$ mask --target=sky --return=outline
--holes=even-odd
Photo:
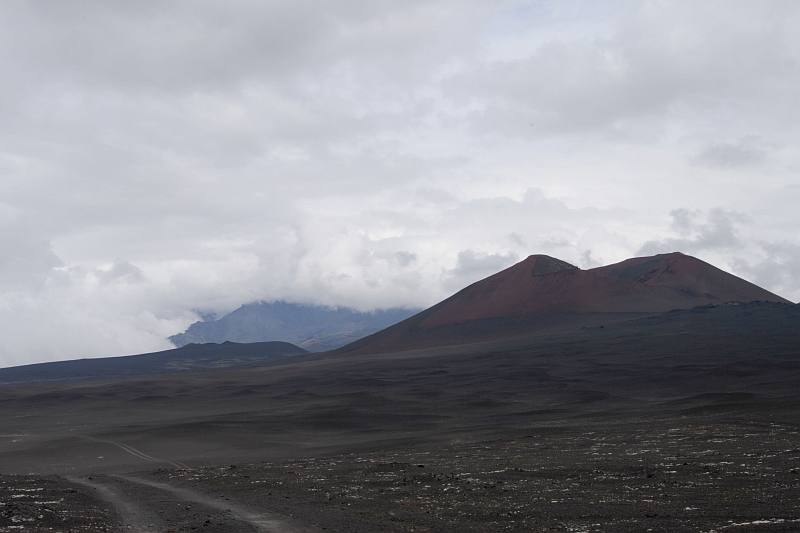
[[[694,255],[796,301],[800,299],[800,116],[800,3],[793,0],[616,1],[310,0],[37,1],[5,0],[0,11],[0,366],[40,361],[145,352],[171,347],[165,337],[182,331],[202,313],[224,313],[250,301],[276,299],[363,309],[428,306],[466,285],[535,253],[549,254],[586,269],[631,257],[678,250]]]

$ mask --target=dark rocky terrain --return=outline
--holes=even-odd
[[[0,509],[11,509],[15,487],[52,479],[51,491],[73,491],[63,519],[85,516],[77,527],[129,531],[664,531],[798,531],[800,521],[800,305],[765,301],[718,304],[654,313],[589,313],[573,321],[542,322],[529,330],[502,329],[519,323],[517,316],[493,318],[496,335],[488,340],[378,352],[347,351],[280,358],[265,366],[72,382],[5,385],[0,390],[0,470],[11,487],[0,500]],[[34,500],[22,515],[15,507],[9,517],[34,517],[25,527],[51,527],[45,505]]]
[[[84,491],[60,477],[52,476],[14,476],[0,475],[0,531],[5,532],[21,531],[26,532],[40,532],[67,531],[77,533],[93,533],[117,531],[119,525],[112,507],[89,492]]]
[[[709,416],[691,419],[630,420],[621,425],[610,423],[562,424],[532,429],[527,435],[479,442],[452,442],[440,446],[351,453],[285,462],[212,467],[192,471],[158,470],[151,475],[158,480],[227,495],[239,501],[305,517],[317,527],[334,531],[587,531],[591,532],[794,531],[800,530],[800,429],[796,426]]]
[[[249,343],[268,341],[283,341],[292,343],[311,351],[323,351],[337,348],[405,319],[419,311],[404,309],[388,309],[362,312],[342,307],[326,307],[277,301],[273,302],[259,302],[247,304],[221,317],[194,323],[183,333],[172,336],[170,340],[178,347],[191,343],[222,343],[226,341]]]

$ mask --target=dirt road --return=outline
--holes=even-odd
[[[69,477],[69,481],[91,489],[97,497],[110,503],[118,514],[121,531],[134,531],[138,533],[155,533],[197,530],[210,533],[252,533],[306,533],[313,530],[294,523],[281,515],[248,509],[225,498],[219,498],[185,488],[130,475],[98,475],[87,477]]]

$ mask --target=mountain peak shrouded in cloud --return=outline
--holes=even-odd
[[[652,256],[632,258],[610,265],[583,270],[563,261],[544,255],[533,255],[514,265],[467,287],[441,302],[401,323],[351,345],[343,350],[380,351],[446,342],[455,332],[465,338],[502,336],[510,331],[523,332],[526,328],[568,321],[585,320],[589,317],[663,312],[707,305],[760,301],[789,304],[788,300],[691,256],[676,252]]]
[[[178,347],[193,343],[220,343],[228,341],[250,343],[254,342],[277,341],[291,342],[311,351],[323,351],[337,348],[409,317],[418,311],[407,309],[386,309],[363,312],[347,308],[318,306],[279,301],[275,302],[259,302],[247,304],[221,317],[194,323],[184,332],[169,338]]]

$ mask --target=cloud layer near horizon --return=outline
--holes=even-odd
[[[342,1],[325,11],[318,2],[93,1],[80,3],[10,1],[0,6],[0,141],[0,321],[3,331],[0,366],[61,358],[142,352],[168,347],[166,337],[185,328],[202,311],[224,312],[247,301],[278,299],[357,307],[424,306],[531,253],[547,253],[587,268],[642,253],[681,250],[712,262],[794,300],[800,299],[800,198],[797,89],[800,85],[800,6],[793,1],[624,2]]]

